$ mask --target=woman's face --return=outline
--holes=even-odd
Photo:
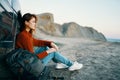
[[[36,28],[36,20],[33,16],[33,18],[31,18],[31,20],[25,22],[25,25],[29,28],[33,30],[37,29]]]

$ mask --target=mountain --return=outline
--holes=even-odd
[[[104,35],[91,27],[87,27],[81,26],[78,24],[74,22],[65,23],[61,25],[57,23],[54,22],[54,19],[53,14],[49,13],[41,13],[43,14],[38,14],[37,17],[38,17],[38,21],[37,26],[38,30],[41,30],[39,31],[45,34],[48,34],[53,36],[66,37],[71,37],[75,38],[76,37],[90,39],[99,40],[106,41],[106,39]]]

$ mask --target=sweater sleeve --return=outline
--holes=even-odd
[[[41,40],[40,40],[33,38],[33,42],[34,46],[47,46],[51,47],[51,43],[54,41]]]
[[[30,38],[23,34],[19,34],[21,35],[17,36],[16,43],[16,48],[22,48],[31,52],[32,53],[34,53],[33,47],[32,38]]]
[[[45,50],[44,52],[37,54],[37,56],[40,60],[41,59],[47,56],[48,54]]]

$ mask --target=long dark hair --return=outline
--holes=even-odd
[[[34,14],[26,13],[26,15],[25,13],[21,19],[20,31],[23,31],[25,28],[25,21],[29,21],[34,17],[37,23],[37,16]],[[30,30],[30,33],[32,33],[32,30]]]

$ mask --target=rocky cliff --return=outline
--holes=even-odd
[[[54,23],[54,19],[53,14],[49,13],[45,13],[37,15],[38,17],[38,22],[37,26],[38,30],[39,30],[47,34],[55,36],[68,37],[77,37],[81,38],[92,39],[106,41],[106,40],[105,36],[101,33],[100,33],[96,30],[91,27],[85,27],[81,26],[78,24],[74,22],[65,23],[61,25],[57,23]]]

